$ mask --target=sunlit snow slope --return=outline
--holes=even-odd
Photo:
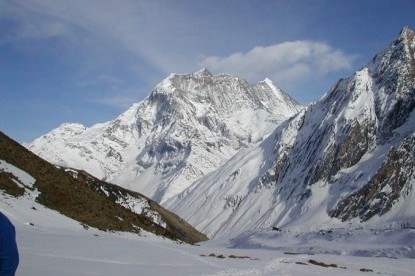
[[[237,275],[334,275],[358,275],[362,269],[371,270],[372,274],[391,275],[412,275],[415,268],[415,262],[404,254],[405,245],[413,239],[413,230],[375,236],[371,233],[350,236],[346,233],[339,237],[335,234],[310,233],[305,236],[282,234],[268,237],[264,234],[255,236],[245,236],[233,241],[231,245],[224,245],[213,241],[195,246],[175,242],[144,232],[139,236],[131,233],[105,232],[92,228],[86,229],[77,222],[66,217],[35,202],[28,197],[15,198],[4,195],[0,201],[0,211],[10,218],[16,228],[16,233],[20,256],[20,264],[15,276],[26,275],[36,276],[53,275],[99,275],[104,276],[151,275]],[[329,268],[310,263],[311,260],[327,264],[337,264],[337,268]],[[299,252],[287,255],[283,252]],[[315,248],[316,254],[310,248]]]

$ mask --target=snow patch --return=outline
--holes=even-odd
[[[33,185],[34,185],[36,181],[37,180],[24,171],[18,168],[11,164],[10,164],[3,160],[0,160],[0,171],[5,171],[3,172],[14,174],[12,175],[16,176],[19,181],[15,183],[21,187],[23,188],[26,187],[33,189]]]

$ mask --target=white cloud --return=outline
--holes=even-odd
[[[71,1],[47,0],[12,0],[4,5],[5,11],[0,11],[0,18],[6,18],[13,22],[6,30],[6,38],[3,37],[0,42],[13,42],[39,40],[56,37],[63,39],[70,42],[75,38],[75,44],[90,37],[94,38],[96,44],[100,43],[109,45],[114,44],[122,33],[119,28],[126,18],[130,20],[133,17],[125,11],[132,10],[130,7],[124,7],[132,1],[123,1],[118,7],[115,1],[83,1],[75,0]],[[96,45],[91,45],[92,50]],[[135,22],[127,22],[130,24]]]
[[[127,0],[118,1],[106,0],[92,0],[88,1],[80,0],[63,1],[59,0],[12,0],[10,5],[6,5],[7,12],[0,12],[0,16],[12,18],[19,24],[13,33],[8,34],[8,41],[26,39],[42,39],[57,36],[76,41],[76,43],[84,43],[91,38],[96,45],[91,45],[89,49],[100,48],[103,44],[108,52],[127,52],[137,62],[146,63],[165,74],[169,73],[182,60],[186,62],[186,58],[176,57],[186,43],[187,38],[180,38],[180,35],[187,34],[192,27],[189,17],[185,15],[186,10],[172,9],[175,3],[153,1]]]
[[[264,47],[258,46],[245,53],[234,53],[226,57],[211,56],[203,58],[199,66],[206,67],[216,73],[230,73],[238,75],[252,81],[259,81],[265,77],[269,77],[281,83],[289,83],[296,81],[300,78],[304,80],[312,76],[318,75],[323,76],[329,73],[339,71],[351,69],[356,56],[345,53],[338,49],[335,49],[326,43],[313,41],[291,41]]]

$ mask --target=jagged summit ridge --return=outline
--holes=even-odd
[[[146,194],[161,202],[180,192],[201,176],[205,175],[224,163],[239,150],[252,146],[271,133],[278,124],[297,113],[302,107],[271,82],[266,83],[262,82],[252,85],[240,78],[225,74],[213,75],[206,68],[191,74],[171,74],[157,85],[147,98],[136,104],[112,121],[95,125],[89,128],[79,127],[70,130],[71,125],[67,124],[37,139],[28,146],[31,150],[55,164],[82,169],[98,177]]]
[[[260,108],[267,104],[271,104],[281,103],[280,109],[284,107],[284,101],[291,107],[300,106],[297,102],[280,89],[275,86],[272,81],[268,79],[253,85],[242,79],[226,74],[212,75],[208,70],[204,68],[192,74],[178,75],[180,74],[172,74],[167,78],[157,85],[155,90],[150,94],[149,99],[157,99],[160,94],[169,94],[173,93],[175,97],[184,98],[184,97],[196,107],[199,102],[211,102],[212,107],[223,113],[224,112],[231,113],[235,110],[245,107]],[[290,112],[287,108],[284,111]]]
[[[193,75],[207,76],[211,77],[209,76],[213,76],[213,75],[208,69],[204,67],[205,68],[202,68],[199,70],[193,73]]]

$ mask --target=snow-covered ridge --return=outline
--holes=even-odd
[[[225,74],[213,75],[206,68],[191,74],[172,74],[158,84],[148,97],[141,102],[135,104],[125,112],[113,120],[86,128],[80,125],[65,124],[32,142],[27,148],[54,164],[84,170],[102,179],[145,194],[161,202],[181,192],[199,178],[218,168],[241,149],[253,146],[269,135],[278,124],[297,113],[302,107],[277,87],[269,80],[252,85],[240,78]]]
[[[317,230],[321,227],[342,227],[343,220],[377,226],[395,224],[415,225],[414,197],[413,186],[415,182],[415,155],[412,137],[415,131],[415,64],[414,60],[415,44],[414,33],[406,27],[387,49],[375,56],[373,60],[350,77],[339,80],[325,96],[279,126],[274,133],[257,147],[236,155],[223,166],[198,181],[179,195],[168,201],[166,205],[192,223],[200,230],[211,236],[234,236],[249,230],[277,227],[287,229]]]

